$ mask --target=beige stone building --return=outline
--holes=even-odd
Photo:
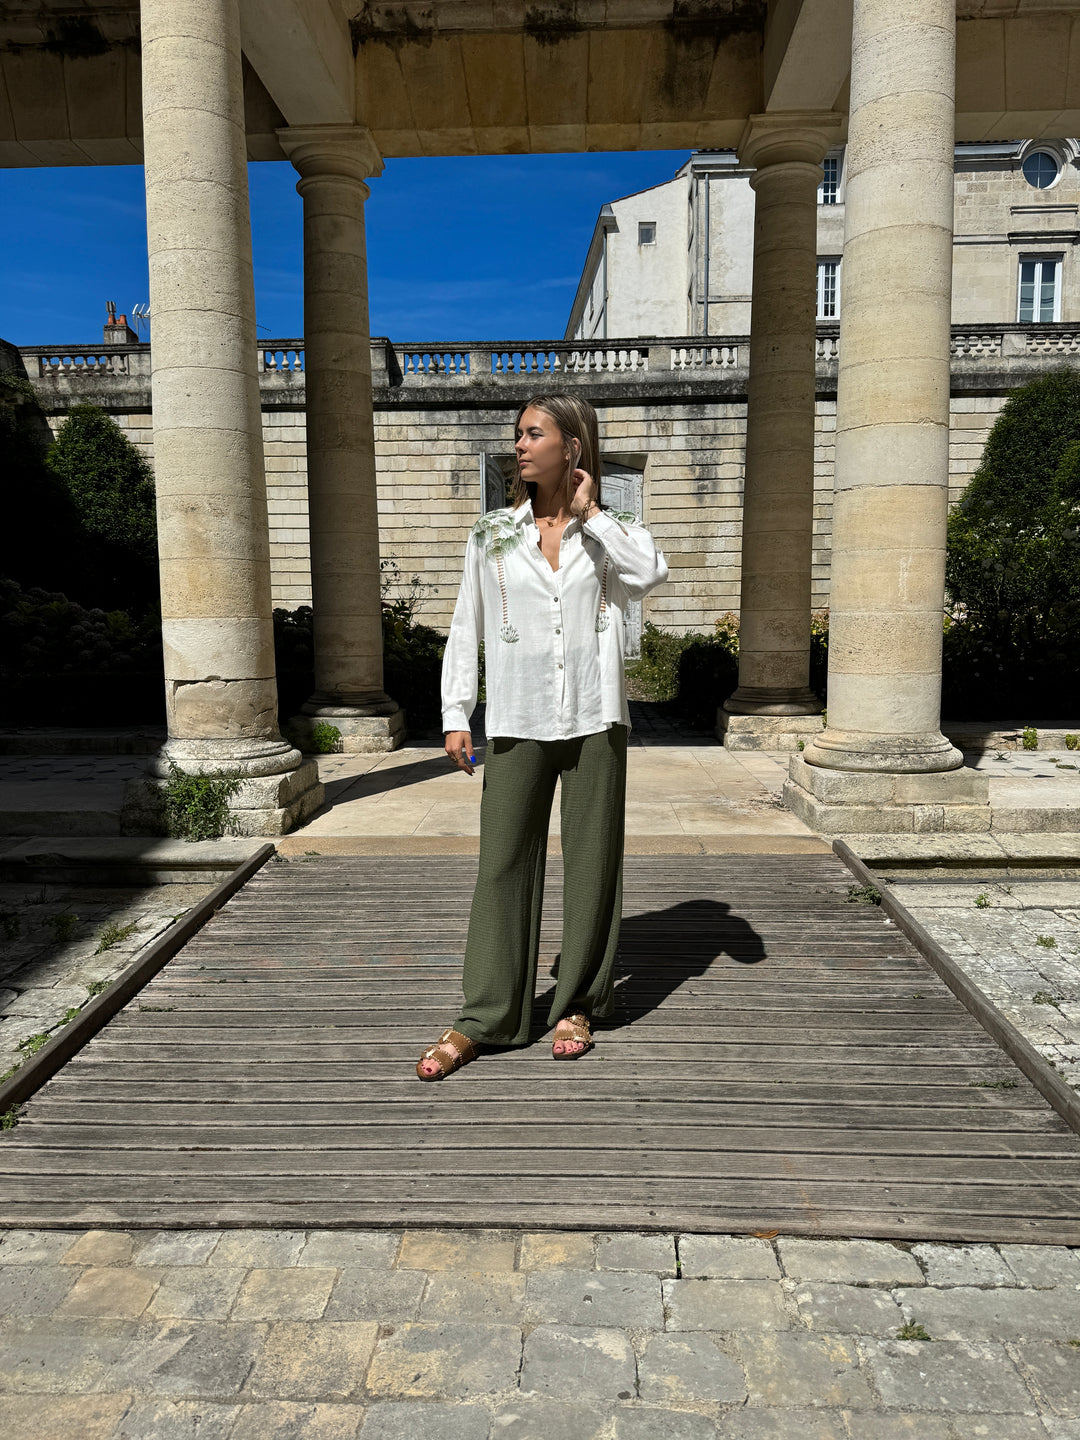
[[[235,802],[240,826],[261,833],[291,827],[322,798],[314,768],[277,731],[265,442],[263,406],[255,329],[246,166],[249,159],[288,157],[298,172],[304,215],[306,476],[317,679],[305,717],[333,719],[352,745],[399,744],[405,719],[383,687],[379,602],[380,491],[366,297],[365,184],[389,156],[637,148],[736,149],[755,193],[740,548],[741,683],[726,707],[734,727],[756,740],[806,724],[809,743],[793,758],[788,802],[812,823],[833,829],[988,829],[987,781],[967,771],[940,729],[941,624],[950,452],[951,350],[1003,364],[1007,348],[1035,354],[1044,341],[980,323],[966,340],[951,333],[956,144],[1028,137],[1049,143],[1080,132],[1080,87],[1071,60],[1080,37],[1077,0],[531,0],[84,0],[0,5],[0,162],[10,165],[143,162],[154,344],[151,370],[169,733],[158,767],[246,775]],[[807,681],[814,536],[815,404],[819,364],[836,366],[830,592],[829,726],[822,731]],[[681,412],[641,437],[644,454],[686,449],[689,470],[730,422],[724,346],[699,346],[705,380],[688,381]],[[820,162],[844,145],[843,294],[838,335],[824,358],[815,331]],[[404,429],[383,502],[424,508],[399,477],[424,468]],[[650,345],[647,369],[671,387],[693,347]],[[481,401],[505,372],[468,358],[454,376]],[[719,479],[672,508],[703,510],[701,542],[709,543]],[[529,385],[568,374],[559,348],[525,367]],[[618,372],[630,347],[578,347]],[[633,403],[597,395],[611,427]],[[1047,347],[1070,343],[1061,322],[1047,321]],[[638,435],[610,433],[628,450]]]
[[[750,327],[754,215],[753,170],[733,151],[695,152],[670,181],[604,204],[598,216],[566,328],[566,338],[596,340],[648,336],[746,336]],[[1068,139],[957,144],[954,154],[954,218],[952,281],[952,324],[1074,322],[1080,319],[1080,276],[1074,255],[1080,238],[1080,145]],[[845,193],[844,146],[837,146],[824,157],[816,211],[816,319],[824,325],[840,318]]]

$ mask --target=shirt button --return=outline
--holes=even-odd
[[[558,595],[554,595],[552,598],[553,598],[554,603],[558,604],[559,603],[559,599]]]
[[[557,668],[561,669],[564,668],[562,662],[558,663]]]
[[[557,635],[561,634],[561,629],[557,628],[556,629],[554,633]]]

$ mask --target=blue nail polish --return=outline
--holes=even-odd
[[[476,754],[468,756],[470,763],[476,763]]]

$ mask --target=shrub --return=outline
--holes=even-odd
[[[162,790],[162,815],[165,832],[172,837],[193,841],[217,839],[233,829],[235,823],[229,812],[229,799],[238,791],[243,777],[237,774],[217,776],[190,774],[171,763],[169,776]]]
[[[52,588],[67,584],[78,562],[80,529],[74,507],[64,487],[45,462],[54,437],[17,351],[4,345],[0,350],[0,365],[7,361],[20,367],[16,370],[0,370],[0,454],[3,458],[5,522],[0,535],[0,574],[27,586],[40,585]]]
[[[104,606],[127,608],[141,614],[158,606],[158,576],[153,469],[107,412],[91,404],[74,405],[60,427],[46,464],[66,489],[88,544],[83,548],[79,594]]]
[[[312,750],[316,753],[323,754],[338,753],[341,748],[341,732],[338,727],[326,722],[317,722],[311,729],[310,741]]]
[[[1080,372],[1062,368],[1029,383],[1010,395],[990,434],[981,464],[949,521],[946,581],[952,613],[946,624],[943,710],[948,714],[1008,711],[1022,694],[1026,707],[1037,706],[1046,718],[1069,712],[1080,700],[1076,661],[1080,645]]]
[[[738,685],[739,620],[731,611],[715,619],[713,633],[704,635],[690,631],[681,635],[660,630],[650,622],[644,622],[640,659],[627,668],[628,695],[632,699],[667,704],[696,728],[713,729],[717,710]],[[823,695],[827,676],[828,632],[828,611],[821,611],[812,617],[810,663],[812,688]]]
[[[0,718],[27,723],[72,724],[157,723],[164,719],[164,682],[160,624],[155,615],[137,621],[123,610],[84,609],[61,593],[23,588],[11,579],[0,579]]]

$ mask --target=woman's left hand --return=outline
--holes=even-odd
[[[585,470],[578,468],[573,471],[572,479],[576,486],[571,505],[571,513],[578,514],[586,509],[587,505],[596,504],[597,492],[597,486],[595,481]]]

